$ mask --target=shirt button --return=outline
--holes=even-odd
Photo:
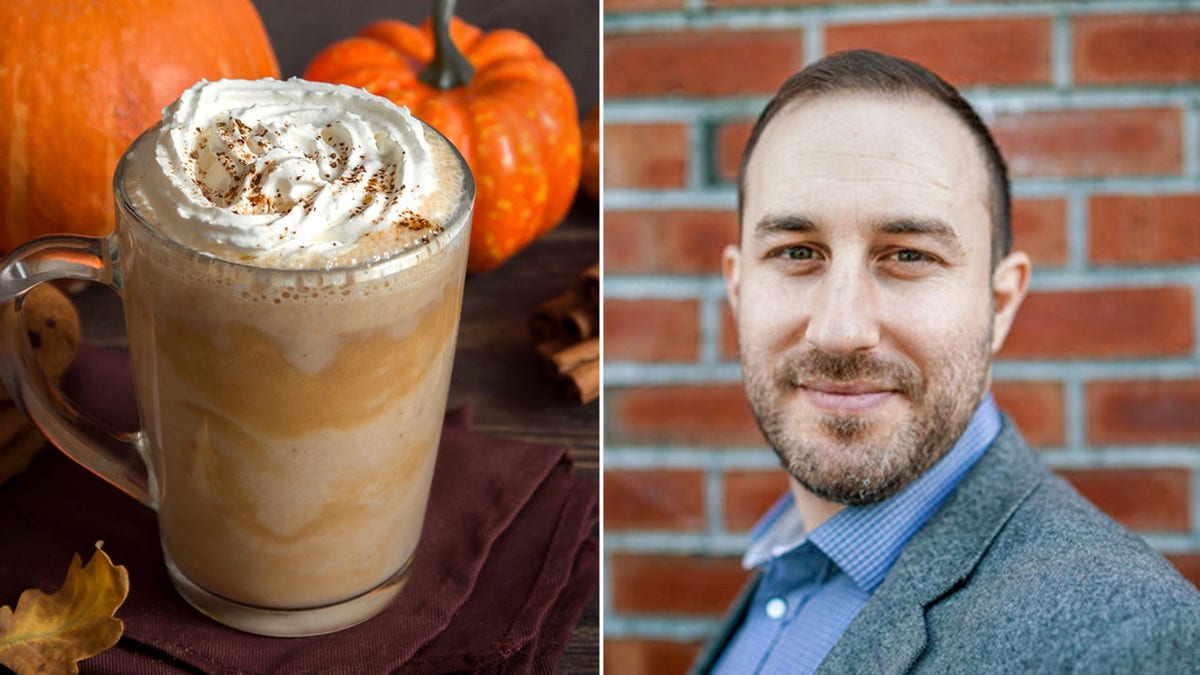
[[[768,600],[765,607],[765,612],[770,619],[776,620],[780,619],[785,615],[787,608],[787,604],[785,600],[779,597],[775,597]]]

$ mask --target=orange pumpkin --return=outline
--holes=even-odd
[[[160,119],[162,109],[198,79],[279,77],[278,65],[261,22],[250,0],[108,0],[104,2],[79,2],[75,0],[3,0],[0,4],[0,26],[4,26],[4,37],[0,42],[0,202],[0,250],[8,250],[33,237],[55,232],[101,234],[112,230],[114,219],[111,182],[118,156],[139,133]]]
[[[581,127],[582,149],[581,186],[584,192],[594,199],[600,199],[600,110],[597,105],[584,120]]]
[[[560,69],[548,60],[530,38],[514,30],[483,31],[451,16],[453,4],[438,0],[433,19],[418,27],[394,19],[368,24],[358,35],[327,47],[311,61],[304,78],[359,86],[409,108],[412,113],[443,133],[463,154],[475,177],[477,189],[467,269],[477,273],[494,268],[560,222],[573,202],[580,175],[580,132],[573,89]]]

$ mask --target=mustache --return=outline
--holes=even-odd
[[[813,350],[809,350],[786,358],[777,372],[778,384],[783,388],[798,387],[813,382],[866,382],[884,389],[891,389],[919,401],[925,391],[925,382],[917,366],[910,361],[888,359],[871,354],[858,352],[845,354]]]

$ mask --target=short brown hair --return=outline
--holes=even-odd
[[[954,87],[932,72],[915,62],[869,50],[852,50],[832,54],[808,66],[788,79],[763,110],[754,125],[742,156],[738,177],[738,216],[740,222],[745,196],[746,168],[752,153],[765,127],[787,104],[801,97],[841,93],[875,93],[893,96],[927,95],[944,105],[965,124],[983,151],[989,176],[991,209],[993,225],[991,258],[993,266],[1011,251],[1011,193],[1006,163],[988,129],[976,112]]]

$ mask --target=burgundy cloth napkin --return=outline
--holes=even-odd
[[[376,618],[338,633],[308,638],[271,638],[248,634],[214,623],[190,607],[172,588],[161,557],[154,514],[48,447],[27,471],[0,488],[0,604],[12,604],[28,586],[53,591],[60,585],[73,552],[88,560],[96,540],[115,562],[128,568],[131,584],[129,597],[115,615],[126,623],[119,645],[80,664],[84,673],[338,673],[552,672],[571,631],[598,586],[598,484],[572,474],[571,461],[560,448],[490,437],[470,432],[470,412],[462,410],[447,415],[425,524],[409,582],[395,602]],[[104,371],[118,393],[104,392],[103,399],[123,399],[122,368],[111,352],[87,355],[76,361]],[[112,416],[131,415],[127,410],[110,406]]]

